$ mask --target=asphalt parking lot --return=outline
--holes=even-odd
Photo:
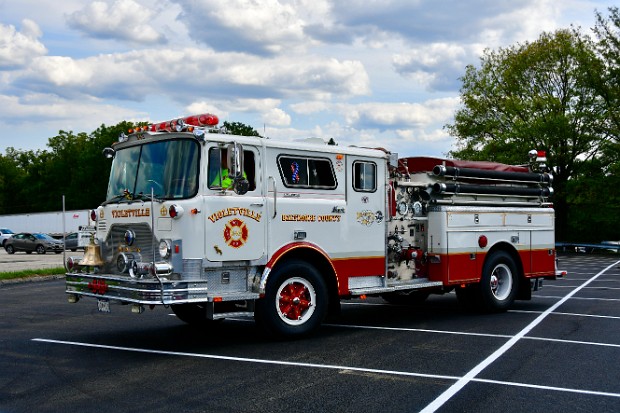
[[[302,340],[275,341],[261,333],[250,320],[226,320],[207,329],[195,329],[183,324],[163,306],[136,316],[125,306],[113,305],[111,314],[98,314],[95,300],[82,300],[76,304],[67,304],[62,280],[0,286],[0,412],[128,411],[177,412],[288,412],[292,411],[333,412],[514,412],[533,411],[556,412],[619,412],[620,404],[620,257],[581,254],[561,257],[560,266],[570,272],[568,278],[547,282],[531,301],[517,302],[513,310],[499,314],[470,313],[460,308],[454,295],[436,296],[415,307],[391,305],[377,298],[344,302],[342,315],[327,321],[316,335]]]

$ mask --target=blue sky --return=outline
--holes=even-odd
[[[534,40],[543,32],[579,25],[588,34],[594,23],[595,10],[605,13],[613,2],[577,0],[338,0],[60,0],[0,0],[0,154],[8,147],[25,150],[42,150],[59,130],[90,133],[102,124],[113,125],[121,121],[160,121],[206,112],[214,113],[223,120],[244,122],[270,138],[292,140],[308,137],[334,138],[340,145],[381,146],[405,156],[418,155],[440,156],[452,149],[455,141],[442,127],[451,121],[459,103],[459,78],[468,64],[477,64],[483,51]]]

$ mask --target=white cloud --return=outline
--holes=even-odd
[[[34,21],[25,18],[22,22],[22,29],[20,33],[14,26],[0,24],[0,69],[5,70],[15,69],[25,66],[35,57],[45,55],[47,51],[46,47],[38,40],[42,35],[40,28]]]
[[[448,98],[432,99],[422,103],[383,103],[377,102],[354,105],[341,105],[340,107],[348,124],[357,129],[383,129],[424,128],[439,123],[448,121],[453,114],[460,101],[459,98]]]
[[[396,71],[402,75],[416,80],[424,87],[429,90],[455,90],[458,86],[458,77],[462,75],[467,64],[475,61],[477,57],[474,49],[462,45],[445,43],[434,43],[436,44],[425,45],[415,48],[405,53],[397,54],[393,57],[393,64]]]
[[[106,1],[94,1],[83,8],[66,16],[68,25],[90,37],[105,39],[118,39],[143,44],[153,44],[162,43],[166,41],[164,36],[154,29],[152,22],[153,14],[150,9],[133,0],[115,0],[114,2]]]
[[[328,103],[321,101],[303,101],[305,102],[296,103],[291,105],[291,109],[298,114],[307,115],[327,110],[328,108]]]
[[[450,122],[458,103],[459,78],[467,64],[476,64],[485,47],[494,49],[537,38],[542,31],[577,25],[592,27],[595,8],[602,11],[614,3],[604,0],[525,0],[517,2],[510,0],[444,0],[437,2],[418,0],[237,0],[68,0],[53,2],[38,0],[0,1],[0,105],[0,120],[30,122],[33,137],[43,141],[49,130],[79,128],[90,132],[103,122],[110,124],[122,120],[164,120],[195,113],[213,112],[223,120],[243,122],[275,138],[296,139],[311,136],[336,139],[339,143],[386,147],[406,154],[447,152],[453,140],[441,126]],[[0,151],[13,133],[0,129]]]
[[[286,112],[279,108],[273,108],[267,112],[262,115],[262,119],[265,125],[274,126],[289,126],[291,122],[291,117]]]
[[[141,120],[148,119],[148,115],[144,112],[105,103],[94,99],[77,101],[64,99],[54,95],[44,94],[29,94],[21,97],[0,95],[0,105],[3,109],[1,119],[22,125],[48,126],[52,125],[56,132],[61,129],[66,130],[76,129],[80,131],[86,130],[90,132],[103,123],[108,124],[115,124],[123,120],[137,119]]]
[[[304,22],[300,19],[297,9],[293,2],[273,0],[229,0],[224,2],[219,0],[172,0],[180,5],[183,11],[179,19],[188,26],[190,36],[195,40],[221,51],[238,51],[261,55],[275,54],[289,52],[290,48],[303,46],[306,40],[303,33]]]
[[[191,49],[172,50],[142,50],[125,53],[101,55],[83,59],[73,59],[69,57],[43,57],[36,59],[31,68],[15,78],[15,86],[27,89],[35,88],[43,93],[57,93],[63,96],[90,96],[100,98],[116,98],[139,101],[147,94],[163,94],[179,102],[192,102],[199,96],[209,95],[221,101],[224,96],[228,100],[248,99],[246,103],[259,99],[278,99],[282,97],[326,99],[369,94],[369,76],[360,62],[325,59],[315,56],[280,57],[270,59],[264,59],[232,53],[215,55],[214,51]],[[268,100],[262,104],[268,106],[273,103]]]

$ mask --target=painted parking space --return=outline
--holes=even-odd
[[[62,304],[62,284],[42,283],[55,290],[53,301],[41,303],[59,320],[62,329],[30,307],[20,316],[30,320],[27,326],[14,323],[22,346],[40,354],[42,372],[52,372],[67,382],[83,379],[95,395],[125,408],[136,407],[126,400],[132,393],[128,387],[114,396],[92,387],[148,383],[148,387],[159,389],[154,398],[163,404],[178,391],[194,392],[191,400],[199,399],[201,408],[222,411],[287,411],[300,400],[313,411],[498,411],[620,411],[620,378],[617,367],[620,357],[620,316],[620,290],[588,288],[620,279],[617,258],[568,256],[559,261],[570,275],[565,279],[549,282],[529,301],[517,302],[513,310],[498,314],[481,314],[462,311],[452,293],[431,298],[425,303],[414,307],[389,305],[380,299],[344,302],[342,315],[329,320],[315,336],[301,340],[280,342],[261,336],[251,320],[226,320],[210,330],[197,331],[185,325],[162,308],[135,317],[125,306],[114,306],[111,315],[96,314],[96,303],[86,300],[74,305]],[[43,397],[53,391],[74,394],[59,383],[41,389]],[[21,411],[19,401],[7,405],[0,396],[0,411]],[[185,411],[197,411],[190,402],[175,406]],[[0,364],[0,386],[10,378]],[[97,411],[81,402],[79,411]],[[37,331],[28,329],[36,319]],[[12,303],[19,304],[21,291]],[[7,294],[0,288],[0,300]],[[0,323],[11,315],[0,316]],[[170,386],[171,376],[178,382]]]

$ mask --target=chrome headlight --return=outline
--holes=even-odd
[[[169,240],[161,240],[159,244],[159,252],[162,259],[169,259],[171,255],[171,244]]]
[[[122,273],[128,273],[131,268],[132,263],[135,261],[141,261],[141,255],[138,253],[120,253],[117,259],[117,270]]]

